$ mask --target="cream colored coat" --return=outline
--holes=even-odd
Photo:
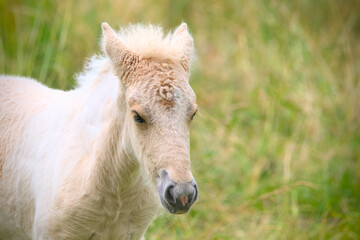
[[[156,176],[160,170],[167,169],[174,180],[181,182],[191,180],[189,146],[189,119],[196,109],[195,96],[188,83],[189,72],[192,50],[192,39],[186,29],[186,25],[182,24],[175,33],[164,38],[160,28],[152,26],[131,26],[119,33],[121,40],[117,39],[108,24],[103,24],[103,45],[106,55],[93,57],[84,72],[77,76],[79,87],[70,91],[65,91],[50,89],[32,79],[20,77],[4,76],[0,77],[0,239],[140,239],[161,206],[156,189]],[[137,109],[150,124],[145,128],[133,122],[132,109]]]

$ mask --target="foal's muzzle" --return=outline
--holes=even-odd
[[[158,190],[160,197],[160,199],[163,205],[170,213],[177,214],[182,214],[188,212],[191,206],[196,200],[198,195],[198,191],[196,183],[193,178],[190,182],[181,183],[177,183],[171,180],[166,170],[162,171],[159,179],[158,180]]]

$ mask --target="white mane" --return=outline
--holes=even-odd
[[[75,76],[76,81],[79,88],[85,88],[87,89],[91,87],[96,80],[101,74],[101,72],[104,72],[111,68],[111,62],[109,58],[105,55],[95,55],[88,59],[87,61],[82,72],[77,73]]]

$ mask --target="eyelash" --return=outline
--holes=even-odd
[[[134,110],[132,110],[132,113],[136,114],[133,116],[134,121],[138,123],[145,123],[145,121],[139,114],[139,113]]]
[[[191,122],[194,118],[198,110],[197,109],[191,117],[190,120]]]

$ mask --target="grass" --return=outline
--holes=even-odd
[[[191,83],[197,95],[200,112],[191,130],[192,168],[200,189],[199,201],[186,216],[164,215],[153,222],[146,235],[148,239],[360,239],[360,41],[360,1],[310,1],[249,0],[245,1],[139,1],[56,1],[44,0],[12,1],[0,0],[0,73],[31,76],[52,87],[70,90],[74,85],[73,75],[82,68],[85,58],[99,51],[100,22],[105,21],[116,27],[131,22],[149,22],[162,25],[166,28],[173,28],[183,21],[187,22],[194,37],[197,50],[198,60],[192,72]]]

